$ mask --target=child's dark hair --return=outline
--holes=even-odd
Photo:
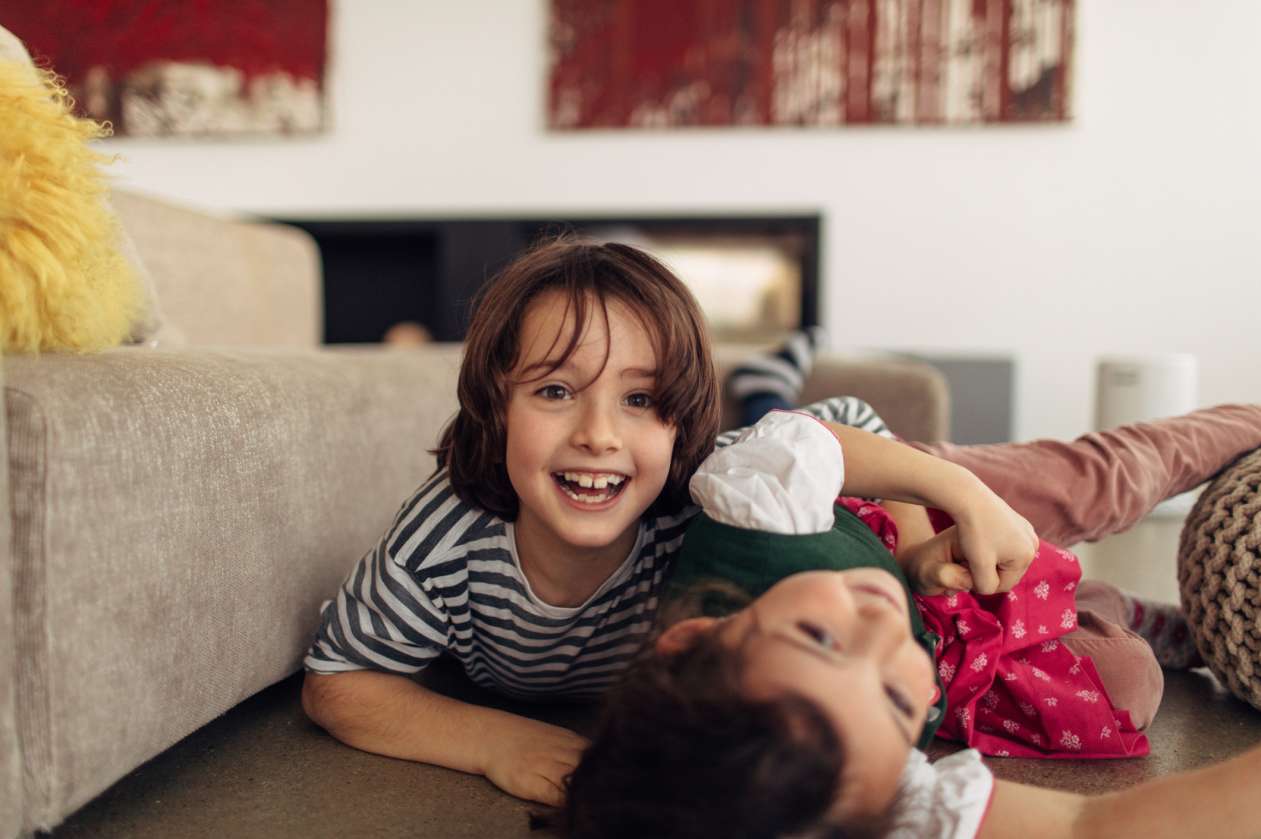
[[[885,835],[891,824],[892,808],[875,816],[845,819],[833,813],[844,763],[842,745],[824,712],[803,697],[788,696],[769,701],[751,701],[741,692],[741,653],[709,631],[684,650],[671,655],[647,653],[632,667],[609,697],[591,744],[569,779],[561,832],[572,839],[595,837],[751,837],[861,837]]]
[[[610,300],[626,306],[649,333],[656,353],[657,375],[654,397],[658,416],[677,429],[668,480],[653,507],[662,512],[680,508],[689,502],[687,482],[714,445],[720,418],[719,393],[704,318],[693,296],[676,276],[653,257],[633,247],[615,243],[605,244],[564,236],[538,245],[511,262],[476,297],[458,383],[459,412],[443,433],[435,454],[448,471],[453,489],[461,499],[507,519],[516,519],[518,500],[509,481],[504,462],[506,446],[506,408],[512,389],[511,373],[518,361],[522,322],[530,304],[545,292],[562,294],[576,326],[568,337],[558,335],[551,349],[562,348],[555,365],[560,367],[577,349],[590,312],[607,314]]]

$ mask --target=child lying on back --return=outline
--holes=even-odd
[[[1181,833],[1212,829],[1216,835],[1249,835],[1261,813],[1236,772],[1261,781],[1261,755],[1256,753],[1212,770],[1094,800],[994,780],[973,749],[929,765],[920,750],[945,719],[952,737],[999,752],[1064,756],[1117,756],[1146,752],[1146,740],[1108,695],[1126,687],[1103,679],[1089,659],[1070,652],[1076,612],[1045,628],[1036,622],[1041,609],[1063,614],[1055,600],[1074,591],[1079,576],[1070,555],[1044,543],[1023,581],[1004,596],[983,597],[957,592],[912,598],[908,580],[936,582],[956,575],[951,566],[962,558],[946,521],[939,535],[897,555],[871,529],[896,538],[895,529],[864,502],[831,507],[844,479],[844,460],[835,439],[808,416],[774,413],[734,444],[710,457],[692,480],[693,494],[706,511],[690,528],[671,583],[674,613],[703,612],[671,623],[610,699],[600,728],[570,781],[567,819],[573,836],[749,836],[804,835],[1007,836],[1032,829],[1032,836],[1137,835],[1152,824]],[[1213,802],[1238,808],[1219,820],[1184,802],[1211,789]],[[1131,667],[1155,667],[1151,651],[1130,645]],[[989,635],[991,658],[977,651],[970,636]],[[958,604],[972,600],[967,620],[986,625],[965,626]],[[1066,667],[1042,669],[1040,656],[1052,656]],[[1088,727],[1067,730],[1065,720]]]

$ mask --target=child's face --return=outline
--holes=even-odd
[[[520,541],[575,556],[605,549],[625,555],[633,543],[640,517],[661,492],[668,477],[676,429],[662,422],[654,409],[656,359],[653,344],[638,320],[624,305],[609,301],[607,325],[597,305],[592,305],[576,351],[560,368],[545,374],[550,362],[559,356],[575,326],[573,312],[566,312],[563,297],[553,292],[532,303],[523,320],[520,352],[506,414],[506,470],[521,505],[516,526]]]
[[[838,806],[853,814],[879,812],[892,801],[910,749],[914,746],[936,692],[932,663],[910,632],[906,595],[896,579],[881,569],[867,568],[839,572],[823,571],[795,574],[776,584],[746,608],[730,617],[717,631],[742,651],[744,684],[752,699],[773,699],[792,693],[810,700],[828,716],[842,744],[847,765],[839,785],[845,792]],[[658,646],[669,649],[669,629]]]

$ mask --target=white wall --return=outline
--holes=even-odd
[[[821,210],[825,217],[823,317],[842,347],[1012,353],[1019,359],[1016,432],[1020,437],[1080,434],[1093,418],[1093,359],[1098,353],[1178,350],[1197,354],[1201,367],[1201,403],[1261,399],[1261,262],[1256,247],[1261,205],[1261,104],[1253,55],[1261,23],[1261,4],[1253,0],[1079,0],[1075,122],[1069,126],[937,129],[740,130],[548,134],[543,126],[545,0],[468,0],[458,3],[358,0],[336,4],[332,50],[333,130],[319,139],[241,142],[111,141],[125,185],[204,206],[275,214],[499,214],[542,211],[643,212]]]

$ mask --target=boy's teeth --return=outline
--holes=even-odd
[[[597,495],[580,495],[574,492],[567,487],[562,487],[563,491],[573,499],[582,503],[594,504],[598,504],[607,500],[611,497],[609,493],[601,493]]]
[[[624,476],[608,473],[594,473],[562,472],[562,478],[571,483],[575,483],[584,488],[595,488],[600,489],[611,485],[618,486],[624,481]]]

